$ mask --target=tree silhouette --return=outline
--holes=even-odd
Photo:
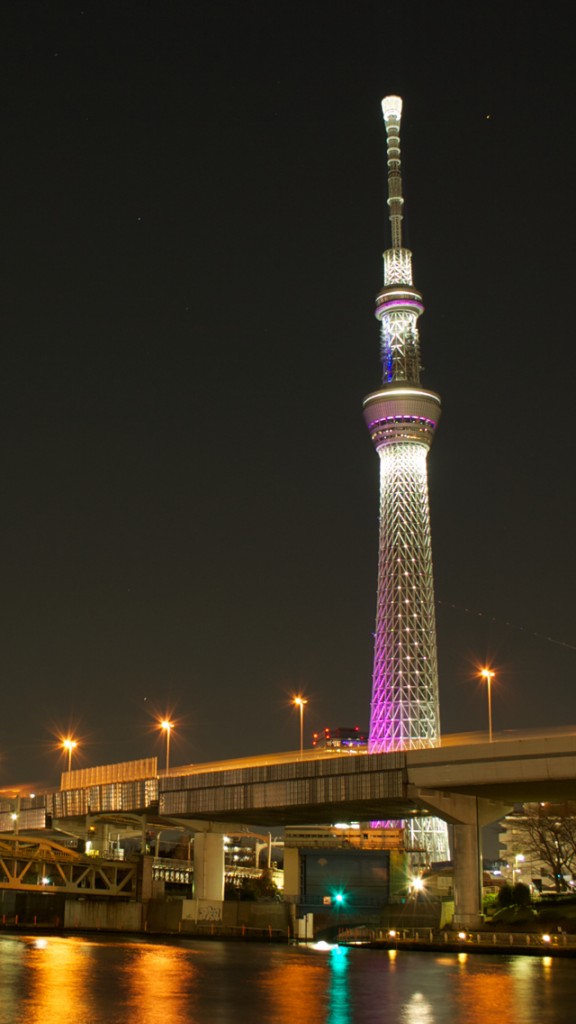
[[[517,824],[524,835],[526,852],[537,858],[548,868],[556,889],[559,893],[569,888],[565,880],[566,874],[573,875],[576,868],[576,803],[567,803],[560,805],[547,804],[533,805],[525,805],[524,812],[525,818]]]

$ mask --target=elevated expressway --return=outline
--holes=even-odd
[[[177,768],[167,777],[159,777],[159,812],[168,816],[264,825],[313,824],[331,823],[337,820],[376,820],[380,818],[402,818],[434,812],[455,825],[460,821],[459,803],[482,801],[489,820],[495,820],[515,803],[529,801],[562,801],[576,796],[576,729],[570,732],[497,737],[494,742],[470,742],[469,737],[448,737],[441,747],[383,754],[333,753],[329,756],[306,750],[303,755],[274,755]]]
[[[481,914],[480,827],[503,816],[518,801],[561,801],[576,798],[576,730],[572,732],[499,739],[491,743],[449,742],[438,748],[380,754],[353,755],[278,763],[261,763],[242,766],[204,766],[188,774],[161,780],[159,806],[161,813],[176,817],[184,815],[199,819],[262,824],[285,824],[328,823],[340,820],[381,820],[433,814],[453,825],[455,923],[469,928],[477,924]]]
[[[434,814],[453,825],[455,922],[472,928],[478,921],[481,907],[479,827],[503,816],[515,803],[530,801],[558,802],[576,798],[576,728],[534,733],[496,735],[490,744],[483,734],[446,737],[440,747],[382,754],[307,751],[177,767],[138,784],[140,806],[127,806],[128,793],[136,793],[114,781],[113,765],[106,768],[108,782],[89,786],[75,786],[75,771],[64,777],[62,789],[50,797],[50,811],[54,824],[66,829],[75,817],[136,813],[158,822],[181,824],[198,831],[195,847],[203,858],[215,857],[222,834],[240,824],[257,826],[327,824],[339,821],[376,821]]]

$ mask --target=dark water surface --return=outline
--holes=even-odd
[[[241,1024],[252,1021],[261,1024],[371,1024],[378,1021],[399,1024],[493,1024],[572,1024],[576,1019],[576,960],[535,957],[398,952],[191,941],[120,941],[71,937],[38,937],[0,935],[0,1024]]]

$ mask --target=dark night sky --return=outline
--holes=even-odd
[[[379,99],[392,91],[404,96],[405,237],[428,311],[420,321],[425,383],[442,394],[444,414],[429,460],[443,731],[486,728],[486,698],[473,674],[481,662],[495,668],[494,729],[576,724],[574,403],[575,73],[568,5],[511,2],[477,4],[188,0],[4,1],[0,15],[2,54],[0,474],[3,483],[0,511],[0,787],[23,781],[57,782],[63,763],[55,738],[71,729],[82,741],[78,767],[162,753],[152,726],[155,712],[175,716],[173,764],[296,748],[299,721],[289,696],[301,690],[309,698],[305,728],[368,723],[376,587],[378,463],[361,415],[362,397],[379,385],[378,328],[372,311],[385,245],[385,135]]]

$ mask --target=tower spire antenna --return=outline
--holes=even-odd
[[[391,227],[391,247],[384,252],[384,286],[376,300],[376,316],[381,322],[381,353],[384,385],[406,382],[418,386],[420,382],[420,359],[417,321],[424,308],[421,294],[414,288],[412,270],[412,253],[402,246],[403,197],[402,192],[400,135],[402,100],[397,96],[387,96],[382,101],[382,109],[387,136],[388,192],[387,202]]]
[[[398,249],[402,248],[402,210],[404,201],[402,191],[400,133],[402,109],[402,98],[391,94],[382,100],[382,111],[387,133],[388,194],[389,216],[391,227],[392,248]]]

